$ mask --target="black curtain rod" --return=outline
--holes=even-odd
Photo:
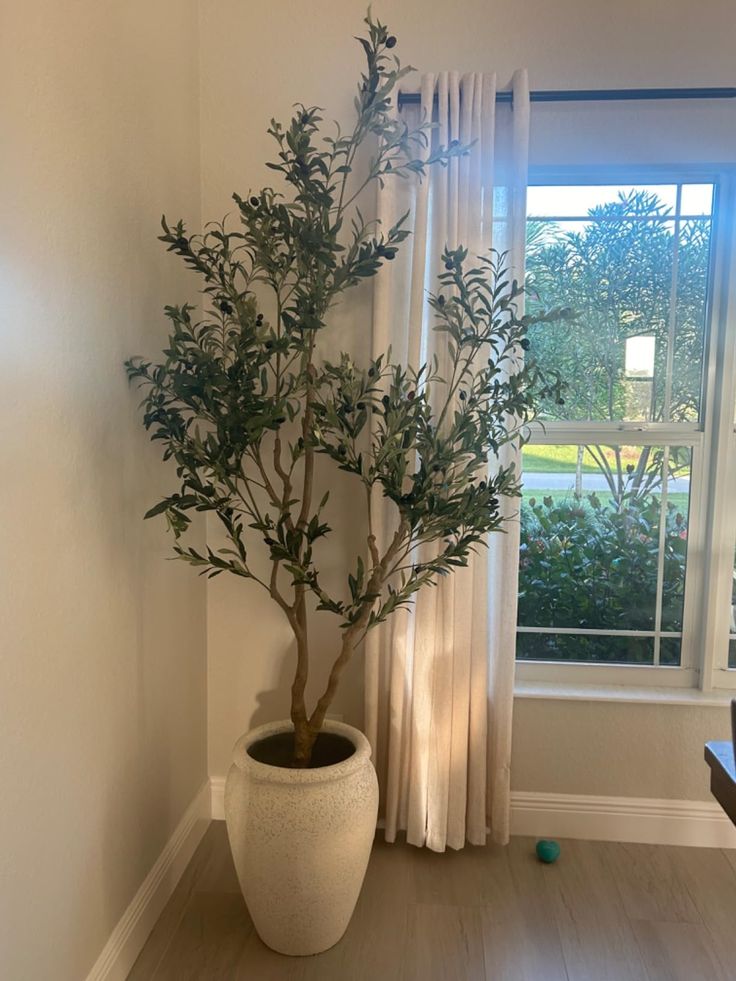
[[[630,89],[552,90],[536,90],[530,92],[530,102],[583,102],[606,101],[634,101],[700,99],[736,99],[736,87],[703,87],[701,88],[652,88]],[[399,110],[406,105],[421,103],[421,93],[400,93],[398,97]],[[496,93],[496,101],[502,103],[512,103],[514,94],[510,91],[501,91]]]

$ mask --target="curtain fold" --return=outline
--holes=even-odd
[[[365,725],[379,776],[387,840],[394,840],[399,830],[406,830],[408,842],[438,851],[486,842],[488,827],[494,841],[507,842],[509,827],[510,769],[519,531],[517,519],[507,525],[508,534],[490,536],[489,549],[474,556],[468,566],[418,594],[414,608],[401,611],[367,636]],[[394,358],[416,366],[436,355],[441,369],[448,362],[447,336],[433,331],[426,295],[435,286],[443,248],[463,245],[473,255],[493,249],[507,253],[506,265],[514,278],[523,279],[529,120],[529,98],[526,71],[513,76],[513,105],[496,106],[496,76],[485,73],[422,75],[420,105],[402,111],[435,122],[430,145],[446,145],[454,139],[473,146],[470,154],[433,169],[422,183],[390,181],[378,194],[378,218],[387,228],[408,210],[413,236],[374,282],[373,355],[392,347]],[[393,532],[389,502],[375,497],[372,516],[374,532],[381,541]],[[507,515],[515,515],[519,502],[503,502]],[[505,446],[503,464],[514,458],[515,448]]]

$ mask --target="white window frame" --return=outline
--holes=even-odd
[[[529,185],[713,183],[715,187],[711,234],[711,261],[705,343],[701,422],[689,424],[606,422],[584,425],[571,421],[553,421],[533,425],[531,443],[554,444],[613,441],[630,445],[686,446],[692,448],[686,591],[683,613],[682,662],[677,666],[517,660],[515,677],[519,683],[550,683],[559,685],[620,686],[713,690],[736,688],[736,670],[727,669],[731,593],[736,537],[736,435],[734,431],[734,405],[736,390],[736,168],[732,165],[673,166],[531,168]]]

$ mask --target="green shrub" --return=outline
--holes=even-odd
[[[655,625],[661,504],[658,496],[626,501],[621,507],[603,501],[594,493],[584,499],[573,496],[562,500],[530,498],[521,508],[519,624],[525,626],[581,628],[608,630],[653,630]],[[652,660],[652,638],[610,637],[521,633],[519,637],[519,657],[574,660],[645,662]],[[666,507],[662,596],[662,630],[681,631],[687,542],[687,518],[670,502]],[[662,663],[679,661],[679,639],[664,639],[661,648]]]

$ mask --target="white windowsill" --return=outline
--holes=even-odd
[[[725,691],[715,691],[705,692],[697,689],[685,688],[619,685],[565,684],[553,682],[533,682],[516,680],[514,688],[514,697],[547,700],[572,700],[683,705],[696,705],[704,707],[727,707],[736,692]]]

